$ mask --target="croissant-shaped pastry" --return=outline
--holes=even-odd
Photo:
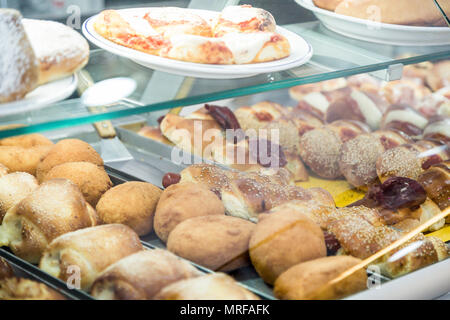
[[[128,256],[116,262],[103,271],[96,279],[92,286],[91,294],[96,298],[102,300],[150,300],[164,287],[174,282],[198,276],[204,274],[198,270],[186,261],[182,260],[167,250],[156,249],[154,250],[143,250]]]
[[[99,274],[109,266],[119,260],[131,254],[139,251],[143,249],[142,245],[137,234],[130,228],[121,224],[108,224],[79,230],[65,234],[53,240],[47,247],[38,266],[43,270],[53,276],[66,281],[70,280],[72,275],[79,274],[80,285],[81,289],[88,291],[92,284]]]
[[[32,192],[6,213],[0,228],[0,244],[7,246],[19,257],[32,263],[37,263],[40,259],[43,251],[52,240],[65,233],[92,226],[98,223],[96,216],[92,216],[95,211],[89,210],[83,196],[75,184],[65,179],[54,179],[41,184],[36,190]]]

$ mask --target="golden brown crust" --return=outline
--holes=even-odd
[[[138,134],[145,137],[165,144],[172,145],[173,145],[162,133],[159,127],[155,127],[145,126],[138,131]]]
[[[326,285],[331,281],[337,277],[342,273],[362,261],[361,260],[350,256],[330,256],[309,261],[298,264],[292,267],[280,275],[276,281],[274,287],[274,293],[277,298],[289,300],[320,300],[339,299],[362,290],[366,289],[367,277],[366,272],[363,268],[354,273],[350,276],[330,286]]]
[[[274,283],[277,277],[289,268],[301,262],[310,260],[326,256],[326,247],[323,233],[319,226],[312,220],[305,215],[293,210],[288,209],[265,215],[260,219],[250,240],[250,255],[252,263],[258,273],[264,281],[270,284]]]
[[[426,191],[428,196],[438,205],[441,210],[443,210],[450,206],[450,159],[439,164],[432,166],[420,175],[418,179],[419,183],[424,187]]]
[[[6,213],[2,226],[2,231],[7,239],[2,239],[12,250],[16,255],[32,263],[37,263],[41,257],[43,251],[51,241],[62,234],[83,228],[90,227],[92,222],[88,213],[85,200],[76,185],[68,180],[62,179],[54,179],[41,184],[37,189],[32,192]]]
[[[23,278],[11,277],[10,278],[0,279],[0,300],[67,300],[64,296],[42,283],[27,279]]]
[[[332,11],[334,12],[336,8],[342,1],[343,0],[313,0],[315,6],[327,10]]]
[[[103,168],[89,162],[68,162],[53,167],[44,177],[41,182],[44,182],[52,179],[59,178],[68,179],[77,185],[88,203],[95,207],[101,196],[112,187],[112,183],[108,175]]]
[[[30,134],[11,137],[5,138],[0,140],[0,146],[16,146],[25,148],[29,148],[37,146],[52,146],[53,142],[41,134],[40,134],[34,133],[36,134]]]
[[[14,276],[14,272],[11,266],[10,265],[4,258],[0,257],[0,280],[5,278],[9,278]]]
[[[210,215],[223,215],[225,211],[224,207],[217,195],[204,186],[193,183],[187,182],[172,185],[165,189],[162,193],[156,208],[154,220],[154,229],[159,238],[166,243],[170,233],[177,225],[183,221],[194,217]]]
[[[249,264],[248,251],[249,239],[255,227],[254,224],[243,219],[222,215],[208,215],[189,219],[182,222],[175,227],[170,234],[167,243],[168,250],[186,259],[213,270],[224,271],[231,271],[240,268]]]
[[[222,273],[214,273],[202,276],[176,282],[165,287],[155,296],[155,300],[259,300],[259,297],[238,284],[234,279],[227,275]]]
[[[103,271],[96,279],[92,286],[91,294],[97,299],[130,300],[150,300],[164,287],[174,282],[191,278],[203,274],[190,264],[165,250],[157,249],[153,250],[144,250],[130,255],[116,262]]]
[[[153,220],[156,207],[162,192],[159,188],[149,183],[143,182],[126,182],[126,183],[118,185],[107,191],[101,198],[96,207],[97,212],[104,223],[121,223],[130,227],[139,235],[144,235],[150,233],[153,229]]]
[[[103,161],[98,153],[87,143],[78,139],[64,139],[55,144],[44,158],[39,164],[36,169],[36,176],[38,181],[42,181],[47,173],[55,166],[67,162],[90,162],[98,166],[103,166]]]
[[[0,225],[7,211],[27,196],[33,191],[38,188],[38,183],[34,176],[27,173],[21,172],[15,172],[2,177],[0,177]]]
[[[407,25],[430,26],[445,25],[444,19],[432,1],[414,0],[398,0],[394,1],[386,0],[343,0],[335,9],[336,13],[363,19],[369,19],[375,14],[371,6],[376,6],[377,10],[376,13],[380,20],[378,21],[385,23]],[[442,5],[444,10],[449,13],[450,5],[445,2]]]
[[[37,167],[42,159],[46,156],[53,147],[51,146],[37,146],[29,148],[25,148],[17,146],[0,146],[0,162],[8,168],[10,172],[26,172],[33,175],[37,175],[36,174]]]
[[[39,267],[50,274],[65,281],[74,273],[71,267],[77,266],[81,275],[81,289],[88,290],[99,273],[115,262],[131,254],[139,251],[143,249],[138,236],[132,229],[124,225],[118,224],[110,224],[87,228],[65,234],[53,240],[47,247],[39,263]]]
[[[0,58],[0,63],[3,67],[0,71],[0,77],[2,81],[0,84],[0,104],[21,99],[29,92],[33,90],[37,85],[39,70],[37,60],[34,52],[21,21],[22,17],[19,11],[11,9],[0,9],[0,32],[2,35],[2,43],[0,47],[2,54]]]

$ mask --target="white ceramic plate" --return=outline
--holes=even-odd
[[[318,19],[329,29],[342,35],[361,40],[392,45],[415,46],[423,46],[446,45],[450,45],[450,27],[425,27],[400,25],[381,23],[373,21],[356,18],[334,13],[334,12],[322,9],[315,6],[312,0],[294,0],[301,6],[313,12]]]
[[[104,38],[94,30],[93,24],[97,17],[97,14],[86,20],[83,26],[82,30],[85,37],[94,44],[110,52],[130,59],[148,68],[175,74],[200,78],[223,79],[241,78],[253,76],[258,74],[267,73],[285,70],[302,65],[309,61],[313,52],[312,48],[303,38],[292,32],[278,26],[276,31],[286,37],[290,43],[291,47],[291,54],[287,57],[276,61],[252,64],[232,65],[218,65],[193,63],[164,58],[141,52],[116,44]],[[139,8],[135,9],[128,9],[118,10],[131,14],[148,10],[148,8]],[[190,9],[197,13],[206,16],[211,16],[214,12],[203,10],[198,10]]]
[[[41,109],[54,103],[65,99],[71,95],[76,90],[78,82],[77,76],[74,73],[74,75],[58,80],[53,81],[42,85],[27,94],[24,98],[20,100],[2,104],[0,104],[0,117],[12,115],[39,109]]]

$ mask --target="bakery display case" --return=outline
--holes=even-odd
[[[342,299],[440,299],[450,292],[450,200],[450,44],[449,9],[444,1],[432,1],[419,23],[413,14],[400,22],[382,12],[382,20],[361,17],[360,8],[327,7],[339,1],[283,1],[277,7],[267,1],[247,1],[245,7],[238,1],[207,1],[195,0],[124,3],[101,1],[105,11],[88,12],[79,30],[22,19],[17,11],[0,10],[0,35],[23,51],[18,55],[0,43],[0,63],[12,65],[0,72],[0,231],[0,299],[161,299],[165,300]],[[37,41],[54,43],[48,55],[60,55],[74,65],[57,71],[54,64],[44,70],[44,52]],[[31,61],[26,72],[15,64],[23,63],[22,58]],[[206,56],[202,48],[205,41],[211,46]],[[67,55],[68,45],[57,36],[74,44]],[[148,34],[148,22],[157,34]],[[19,88],[8,89],[15,80]],[[23,71],[28,80],[16,76]]]

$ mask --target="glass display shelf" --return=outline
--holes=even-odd
[[[196,78],[194,73],[190,78],[148,69],[129,60],[99,49],[92,50],[89,63],[85,68],[94,82],[117,77],[131,77],[137,84],[135,91],[128,97],[105,107],[93,114],[76,93],[66,100],[40,109],[10,116],[0,117],[0,125],[4,130],[0,131],[0,138],[4,137],[68,127],[110,119],[114,119],[178,107],[204,103],[291,87],[297,85],[311,83],[363,73],[371,73],[376,76],[388,80],[399,78],[404,65],[450,58],[450,46],[431,46],[407,47],[377,44],[348,38],[337,34],[327,29],[317,21],[284,25],[282,26],[302,36],[312,45],[314,52],[312,59],[305,65],[284,71],[267,74],[262,74],[248,78],[224,80],[216,80]],[[114,92],[114,87],[106,92]]]

